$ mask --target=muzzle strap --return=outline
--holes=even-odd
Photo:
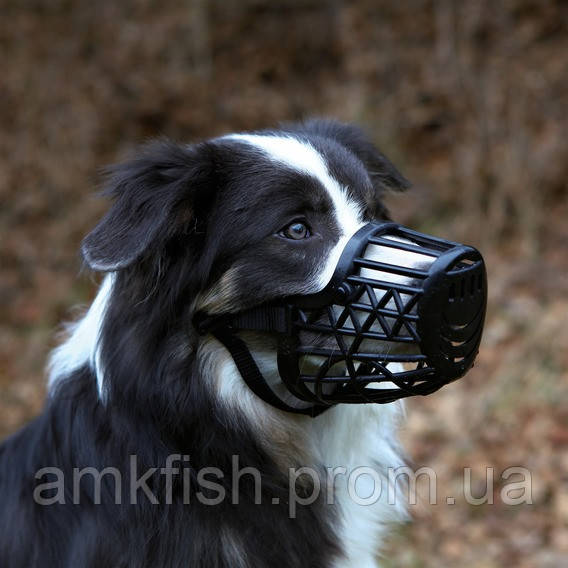
[[[279,399],[269,386],[257,365],[245,342],[239,337],[234,332],[229,325],[223,324],[214,326],[208,330],[229,352],[240,374],[247,385],[257,396],[272,406],[283,411],[315,417],[331,407],[324,405],[316,405],[306,408],[297,408],[289,405]],[[203,334],[206,330],[202,321],[198,328]],[[259,322],[260,325],[266,322]]]

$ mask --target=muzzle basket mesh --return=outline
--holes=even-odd
[[[485,313],[486,285],[485,269],[481,255],[475,249],[419,233],[395,224],[372,224],[361,236],[357,254],[346,250],[349,266],[335,278],[322,293],[305,298],[306,307],[295,306],[292,312],[292,332],[282,340],[279,356],[279,371],[288,388],[300,399],[320,404],[376,402],[385,403],[408,396],[428,394],[463,375],[472,365],[479,346]],[[396,264],[375,259],[396,258]]]

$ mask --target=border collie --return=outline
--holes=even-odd
[[[407,517],[401,489],[387,477],[387,469],[405,465],[395,432],[403,411],[400,401],[389,404],[339,404],[316,418],[277,410],[256,396],[245,384],[227,350],[210,335],[200,335],[193,324],[196,311],[215,313],[241,310],[285,295],[317,292],[327,285],[346,241],[368,221],[390,219],[382,199],[386,189],[404,189],[409,183],[356,127],[331,121],[315,120],[271,130],[223,136],[189,146],[162,140],[149,143],[131,161],[109,168],[106,188],[114,204],[82,244],[83,260],[93,270],[105,273],[97,297],[81,320],[69,327],[68,337],[51,357],[48,400],[42,414],[0,446],[0,567],[50,567],[374,567],[388,526]],[[269,337],[250,333],[246,339],[263,374],[274,382],[278,377],[274,348]],[[370,504],[366,501],[374,489],[372,472],[384,482],[381,495]],[[366,475],[349,476],[360,467]]]

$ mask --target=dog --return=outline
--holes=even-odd
[[[95,300],[81,319],[69,327],[66,339],[52,354],[49,370],[49,395],[42,414],[0,446],[0,566],[5,567],[307,567],[377,567],[381,546],[390,525],[408,519],[403,489],[387,477],[387,469],[405,466],[404,454],[396,434],[404,410],[400,401],[389,404],[338,404],[316,417],[280,410],[260,399],[245,383],[226,347],[210,334],[200,334],[195,323],[196,312],[217,314],[239,311],[286,295],[316,293],[328,284],[345,243],[368,221],[391,219],[383,200],[386,191],[407,189],[409,183],[358,127],[329,120],[311,120],[275,129],[222,136],[188,146],[165,140],[149,142],[130,160],[107,170],[106,193],[114,200],[108,212],[81,244],[86,266],[105,275]],[[242,334],[264,376],[274,385],[279,382],[274,343],[266,333]],[[368,475],[359,475],[352,486],[348,476],[360,467],[384,480],[382,494],[370,505],[363,502],[373,490]]]

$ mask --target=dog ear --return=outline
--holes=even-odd
[[[179,228],[179,216],[175,211],[179,209],[185,222],[191,221],[194,214],[194,194],[207,172],[203,146],[182,146],[167,140],[158,140],[143,146],[137,157],[124,163],[112,166],[106,170],[107,179],[103,193],[115,199],[110,209],[90,234],[84,238],[81,249],[85,261],[92,269],[100,271],[112,271],[129,266],[150,249],[160,245]]]
[[[337,141],[359,158],[366,168],[375,189],[380,193],[387,189],[400,191],[409,188],[411,184],[397,169],[374,145],[362,129],[356,126],[332,120],[320,119],[313,119],[302,123],[299,130]]]

